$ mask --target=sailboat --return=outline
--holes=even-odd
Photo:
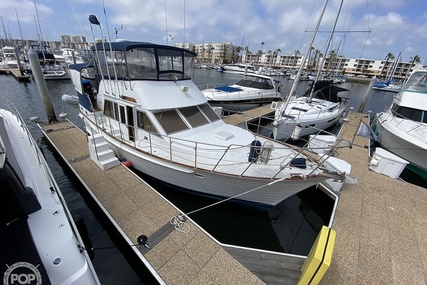
[[[373,88],[375,90],[379,90],[392,92],[396,93],[400,91],[402,87],[402,86],[394,84],[394,75],[401,57],[401,53],[399,53],[399,54],[392,66],[391,72],[387,74],[385,80],[379,80],[374,83]]]
[[[347,89],[334,86],[332,80],[319,80],[321,70],[319,69],[317,73],[316,78],[304,95],[300,97],[296,97],[296,87],[299,81],[298,79],[303,71],[304,64],[301,64],[289,95],[285,101],[275,102],[271,105],[275,110],[273,125],[273,136],[276,140],[297,139],[301,136],[305,136],[319,132],[328,128],[339,122],[347,107],[349,100],[349,92]],[[304,63],[309,53],[328,1],[325,1],[324,6],[306,53],[302,61]],[[338,11],[334,27],[330,33],[326,50],[328,49],[340,11]],[[341,1],[340,10],[343,2]]]
[[[144,42],[126,41],[107,42],[103,41],[92,47],[95,61],[95,81],[90,81],[82,78],[80,71],[87,66],[83,64],[69,65],[73,84],[79,97],[79,114],[90,137],[92,152],[107,144],[119,159],[128,161],[133,167],[141,172],[175,188],[225,199],[231,199],[268,206],[273,206],[293,195],[333,176],[340,180],[346,175],[338,170],[326,170],[326,159],[304,154],[302,149],[255,134],[245,129],[225,123],[208,103],[206,98],[192,80],[193,69],[196,54],[186,49],[165,45]],[[94,25],[99,25],[99,20],[92,14],[89,21]],[[93,156],[102,167],[102,153]]]

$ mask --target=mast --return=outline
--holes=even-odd
[[[327,44],[325,48],[325,55],[322,59],[320,66],[320,67],[317,72],[316,77],[310,89],[309,101],[312,99],[313,93],[315,86],[315,85],[318,81],[320,76],[322,67],[324,63],[328,49],[329,49],[330,43],[332,39],[333,35],[335,31],[336,25],[339,18],[340,13],[343,3],[344,0],[341,0],[341,1],[337,15],[335,19],[334,25],[331,31],[327,40]]]
[[[306,52],[302,59],[302,61],[299,68],[287,99],[284,104],[282,104],[280,108],[281,112],[278,114],[280,114],[284,111],[291,100],[295,97],[296,93],[296,89],[299,81],[299,77],[301,76],[304,66],[305,61],[309,54],[310,50],[312,46],[321,22],[329,0],[325,0],[323,6],[322,10],[313,33],[309,44]],[[281,118],[277,118],[275,119],[279,119]]]

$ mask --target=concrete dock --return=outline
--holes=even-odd
[[[41,129],[65,161],[85,186],[94,199],[130,244],[136,244],[139,236],[145,234],[148,238],[147,244],[152,248],[148,250],[145,246],[135,247],[135,252],[152,272],[164,284],[253,284],[257,285],[266,284],[237,261],[191,220],[187,220],[182,228],[176,229],[170,224],[170,220],[181,212],[161,196],[157,192],[122,165],[103,171],[90,159],[87,140],[83,132],[66,120],[49,124],[40,124]]]
[[[20,70],[18,69],[0,69],[0,74],[11,74],[17,81],[22,82],[26,82],[30,81],[30,76],[26,74],[21,74]]]
[[[337,157],[345,160],[352,165],[351,176],[358,178],[358,185],[344,185],[340,193],[339,201],[332,228],[337,234],[332,263],[320,284],[427,284],[427,189],[412,185],[369,170],[368,160],[369,154],[367,138],[355,135],[361,120],[368,121],[367,115],[351,112],[340,133],[340,137],[353,144],[351,148],[339,148]],[[130,243],[136,243],[137,237],[143,234],[149,237],[150,251],[142,246],[136,248],[136,252],[151,270],[166,284],[266,284],[235,259],[210,236],[189,219],[185,223],[190,231],[187,233],[170,225],[170,219],[179,214],[179,210],[159,195],[149,186],[122,165],[103,172],[90,158],[86,137],[80,130],[67,121],[50,124],[39,124],[44,133],[105,212]],[[236,124],[240,124],[242,118],[240,114]],[[287,284],[297,284],[294,278]]]
[[[369,139],[356,135],[353,147],[340,149],[337,157],[346,161],[352,165],[352,176],[358,178],[358,185],[344,185],[339,196],[339,202],[332,228],[337,232],[336,241],[331,266],[320,283],[326,285],[359,284],[381,284],[388,285],[427,284],[427,189],[388,177],[369,170],[368,159],[368,149],[363,146],[369,146]],[[368,116],[360,113],[351,113],[348,117],[349,121],[345,123],[339,135],[347,141],[352,141],[361,119],[368,123]]]

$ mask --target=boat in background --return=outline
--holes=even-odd
[[[274,102],[271,106],[275,109],[273,125],[273,137],[278,140],[286,140],[290,138],[297,140],[301,137],[320,132],[338,123],[343,116],[349,102],[349,90],[334,85],[332,80],[321,80],[321,69],[318,70],[313,82],[309,87],[304,95],[300,97],[297,96],[296,89],[300,76],[303,72],[304,68],[303,64],[301,64],[290,92],[285,101],[279,102]],[[302,60],[302,63],[306,62],[310,52],[317,32],[323,17],[328,1],[325,1],[322,12],[319,18],[307,50]],[[334,26],[329,35],[324,53],[326,55],[334,33],[336,24],[338,20],[343,2],[342,0],[341,5],[337,13]],[[323,66],[325,58],[324,56],[319,66]]]
[[[18,60],[16,57],[15,47],[6,46],[5,45],[2,49],[2,54],[0,64],[0,68],[3,69],[15,69],[19,68],[18,64]]]
[[[401,85],[395,85],[394,75],[401,57],[401,53],[400,52],[397,58],[394,62],[391,69],[387,74],[385,79],[383,80],[377,80],[374,84],[372,88],[375,90],[378,90],[392,92],[396,93],[400,91],[402,87]]]
[[[37,53],[42,70],[45,80],[70,80],[70,77],[66,69],[60,64],[58,62],[54,54],[50,49],[48,45],[46,45],[41,43],[37,45],[26,46],[26,51],[27,55],[30,48],[31,48]],[[25,68],[25,73],[32,75],[32,69],[30,64],[28,63]]]
[[[278,140],[296,139],[325,130],[338,123],[343,117],[349,101],[349,90],[333,84],[332,80],[324,80],[315,82],[314,91],[310,85],[304,95],[290,100],[286,103],[282,103],[277,105],[273,103],[272,106],[275,110],[273,126],[273,137]]]
[[[90,241],[85,243],[78,230],[76,223],[73,219],[62,194],[52,174],[42,153],[15,107],[5,98],[1,96],[0,117],[0,210],[1,231],[0,240],[2,254],[0,260],[9,268],[5,273],[5,284],[15,284],[6,279],[24,267],[33,270],[36,284],[100,284],[89,257],[88,249]]]
[[[427,70],[414,70],[411,74],[398,93],[394,95],[392,104],[386,111],[376,114],[371,126],[377,135],[377,142],[387,150],[410,162],[407,167],[423,177],[427,179],[427,158],[426,160],[427,151]]]
[[[225,110],[235,112],[248,110],[265,104],[269,104],[274,101],[281,100],[282,96],[280,92],[281,82],[269,76],[257,74],[246,74],[243,78],[236,83],[231,85],[222,85],[217,87],[202,89],[202,94],[207,98],[209,105],[217,107],[221,107]]]
[[[248,73],[254,73],[258,71],[258,68],[250,64],[242,63],[232,63],[230,64],[221,66],[221,68],[222,72],[233,73],[245,74]]]
[[[373,86],[374,91],[375,90],[378,90],[392,92],[396,93],[400,91],[402,87],[401,85],[394,85],[392,81],[390,80],[386,80],[388,81],[376,81]]]
[[[334,176],[338,179],[344,179],[345,173],[337,171],[324,171],[322,167],[325,158],[314,157],[304,154],[302,149],[260,136],[242,128],[225,123],[211,107],[199,89],[192,80],[194,62],[196,54],[188,50],[176,47],[143,42],[120,41],[98,43],[93,48],[95,63],[96,80],[92,82],[82,78],[80,71],[85,65],[70,65],[71,76],[79,98],[79,115],[82,119],[93,145],[92,152],[96,152],[97,144],[108,144],[119,159],[129,161],[134,168],[175,188],[181,188],[201,194],[242,201],[267,206],[276,205],[285,199],[307,188]],[[106,167],[101,156],[93,155],[93,159],[102,167]],[[91,15],[89,20],[98,23],[96,16]],[[110,59],[113,54],[115,60]]]

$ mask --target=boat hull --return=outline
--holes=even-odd
[[[394,119],[390,116],[386,116],[386,113],[381,114],[376,121],[376,130],[378,134],[377,140],[379,144],[388,150],[397,155],[408,161],[415,166],[423,170],[423,171],[427,171],[427,161],[425,157],[427,149],[415,143],[417,141],[412,137],[407,134],[408,133],[403,132],[396,127],[398,125],[397,122],[393,123],[393,120],[400,120],[398,119]]]
[[[275,97],[275,98],[259,100],[236,101],[221,101],[221,102],[210,100],[208,102],[211,106],[218,107],[222,107],[225,111],[227,110],[237,112],[241,111],[245,111],[259,107],[263,105],[270,104],[273,102],[282,99],[279,97],[280,98]]]
[[[280,140],[285,140],[291,138],[295,138],[295,139],[317,133],[322,130],[325,130],[337,124],[342,117],[344,113],[345,109],[343,108],[338,112],[329,116],[326,116],[309,119],[305,119],[301,118],[297,120],[288,120],[286,119],[282,121],[276,126],[274,126],[273,131],[273,135],[275,139]],[[304,126],[302,128],[298,129],[297,133],[294,133],[296,125]]]
[[[105,139],[109,144],[111,148],[119,159],[129,161],[134,168],[143,173],[149,176],[180,188],[204,194],[217,196],[226,198],[233,197],[238,200],[260,204],[267,206],[272,206],[276,205],[287,198],[299,192],[317,184],[325,180],[324,176],[320,175],[307,178],[295,177],[274,183],[271,183],[275,180],[239,176],[225,173],[209,171],[190,167],[159,158],[139,150],[112,137],[105,132],[101,132]],[[85,125],[88,132],[93,133],[97,131],[91,129],[90,125],[85,119]]]
[[[268,186],[265,185],[273,181],[265,179],[245,178],[199,170],[195,170],[190,168],[177,168],[172,165],[159,164],[152,160],[145,159],[142,155],[138,155],[132,152],[127,151],[123,148],[113,147],[113,149],[118,156],[130,161],[133,167],[138,170],[149,176],[178,187],[205,194],[223,197],[225,198],[234,197],[239,200],[272,206],[277,204],[289,197],[324,180],[324,177],[306,179],[303,183],[302,178],[290,180],[283,183],[279,182]],[[252,190],[256,190],[243,195],[240,194]]]

